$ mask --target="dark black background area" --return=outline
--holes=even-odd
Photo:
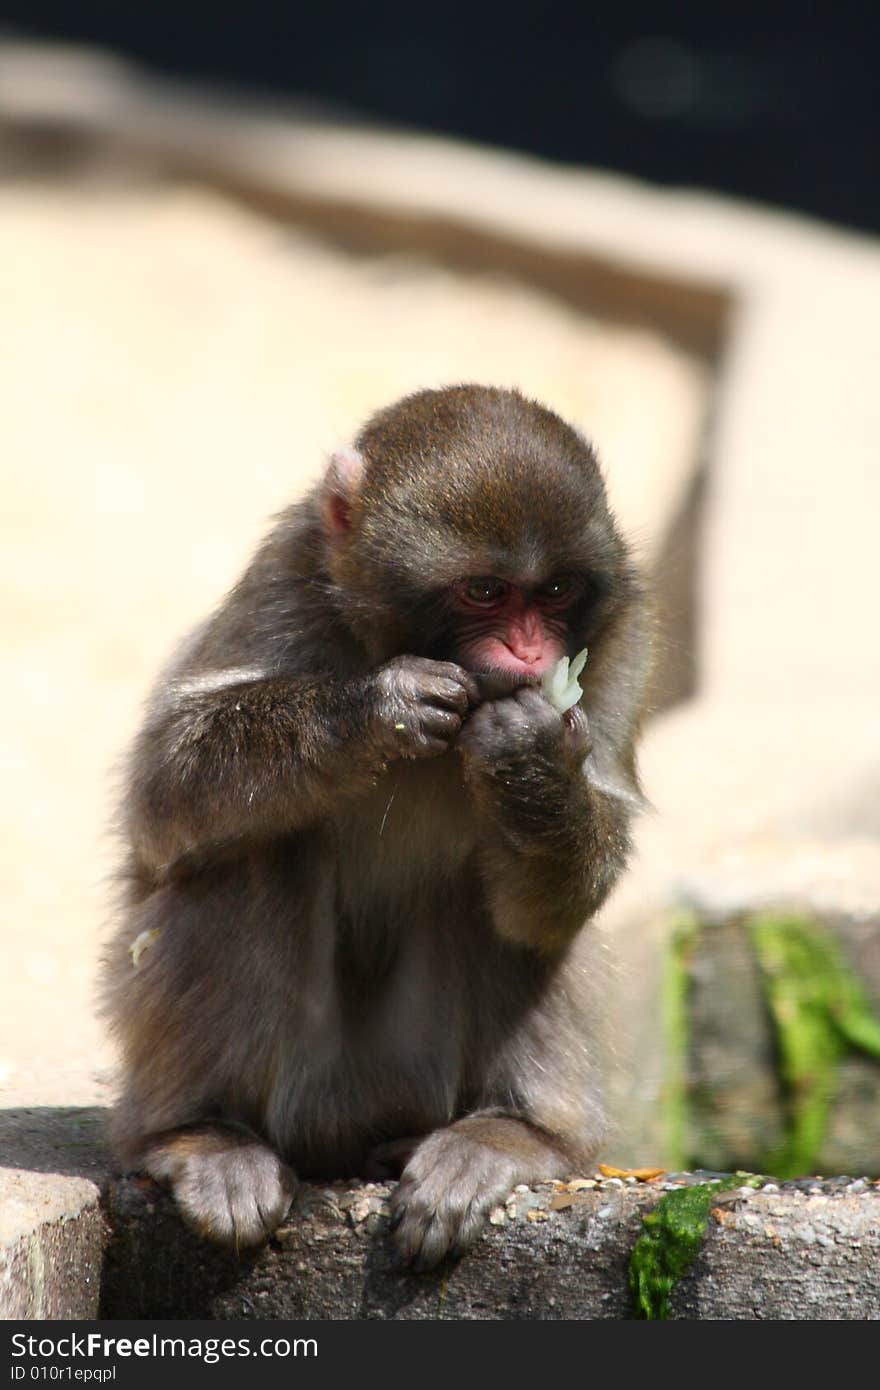
[[[880,61],[873,31],[880,18],[869,3],[854,6],[777,3],[600,4],[584,3],[445,4],[422,0],[337,4],[242,0],[241,5],[152,3],[148,0],[0,0],[0,25],[20,37],[55,37],[101,44],[163,73],[329,106],[341,112],[639,176],[666,185],[700,186],[801,210],[863,229],[880,230]]]

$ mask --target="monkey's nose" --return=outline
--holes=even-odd
[[[524,674],[537,677],[543,674],[552,663],[552,656],[548,655],[542,642],[538,648],[515,642],[505,643],[516,666]]]
[[[546,656],[546,644],[542,625],[534,610],[526,609],[519,620],[511,623],[505,638],[505,643],[515,658],[530,667],[537,667]]]

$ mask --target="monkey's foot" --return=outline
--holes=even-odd
[[[151,1176],[170,1185],[183,1217],[200,1235],[238,1249],[264,1242],[284,1220],[296,1189],[295,1175],[271,1148],[249,1132],[230,1126],[205,1124],[170,1132],[155,1139],[145,1151],[140,1166]]]
[[[419,1146],[407,1165],[392,1199],[392,1227],[399,1260],[420,1272],[434,1267],[445,1258],[459,1256],[474,1242],[492,1208],[505,1200],[518,1182],[544,1180],[566,1170],[565,1160],[528,1125],[513,1119],[473,1116],[428,1136]]]

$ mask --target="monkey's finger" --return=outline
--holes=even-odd
[[[411,1266],[415,1273],[423,1273],[434,1269],[452,1254],[453,1242],[451,1234],[439,1216],[435,1216],[423,1231],[420,1247],[412,1259]]]
[[[473,702],[465,685],[453,680],[441,677],[433,680],[425,685],[425,695],[432,703],[446,705],[464,715]]]
[[[591,751],[593,740],[588,718],[584,710],[578,706],[574,706],[563,715],[563,721],[565,732],[565,743],[570,752],[584,757]]]
[[[480,688],[475,676],[459,664],[449,663],[448,677],[463,687],[471,704],[479,704],[481,697]]]
[[[535,734],[540,733],[556,737],[564,731],[565,725],[563,716],[551,703],[539,689],[524,689],[516,692],[513,700],[509,702],[515,709],[518,715]]]
[[[421,713],[421,727],[423,732],[448,739],[455,737],[462,728],[462,720],[460,715],[449,709],[426,706]]]
[[[495,702],[490,706],[492,726],[502,734],[525,731],[538,715],[538,710],[520,704],[518,698],[514,697]]]
[[[493,735],[503,731],[503,726],[494,704],[487,704],[481,706],[464,724],[457,741],[458,746],[467,751],[480,749]]]
[[[474,676],[463,668],[459,667],[457,679],[460,679],[466,691],[470,704],[475,705],[479,704],[481,699],[481,694],[479,684]]]
[[[515,692],[513,698],[519,708],[533,716],[544,716],[548,710],[555,715],[558,721],[562,717],[538,687],[522,687]]]
[[[582,731],[588,735],[590,729],[588,716],[586,712],[582,707],[575,705],[565,712],[562,717],[566,729],[572,731]]]
[[[422,1183],[404,1182],[392,1199],[394,1210],[392,1225],[397,1262],[418,1272],[430,1270],[451,1256],[462,1254],[473,1242],[480,1230],[491,1203],[477,1194],[467,1173],[452,1176],[451,1186],[429,1179]]]
[[[417,1272],[423,1272],[435,1266],[440,1260],[448,1247],[448,1240],[444,1240],[439,1228],[441,1224],[436,1213],[404,1202],[394,1213],[391,1226],[394,1236],[394,1262],[399,1267],[408,1267]],[[429,1240],[429,1234],[433,1235],[433,1239]]]
[[[463,688],[469,701],[474,704],[479,703],[481,697],[479,685],[474,675],[456,663],[436,661],[426,658],[414,659],[420,676],[432,677],[437,681],[445,681],[456,687]]]

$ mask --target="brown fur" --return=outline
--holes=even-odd
[[[128,847],[123,921],[106,963],[107,1009],[123,1055],[124,1085],[114,1124],[120,1154],[173,1185],[187,1219],[208,1235],[242,1244],[258,1241],[283,1218],[295,1171],[327,1177],[376,1171],[389,1153],[411,1151],[396,1198],[397,1248],[419,1268],[473,1240],[487,1209],[518,1181],[563,1175],[591,1157],[602,1133],[600,1086],[594,1054],[594,943],[581,928],[602,902],[626,859],[629,817],[640,802],[633,756],[648,648],[642,599],[589,446],[554,414],[510,391],[464,386],[412,396],[374,417],[357,441],[365,471],[342,484],[338,473],[282,516],[227,601],[186,643],[157,687],[132,753],[123,821]],[[484,700],[434,614],[438,591],[463,574],[536,578],[563,570],[590,576],[587,598],[571,618],[568,651],[591,644],[581,709],[565,724],[536,691],[503,689],[500,700]],[[346,493],[333,508],[340,534],[328,535],[327,494]],[[130,945],[150,930],[149,943],[135,967]]]

